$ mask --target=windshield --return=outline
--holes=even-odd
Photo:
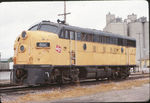
[[[57,27],[57,26],[46,24],[41,24],[39,29],[39,26],[38,28],[39,25],[35,25],[33,26],[28,30],[33,31],[39,30],[49,32],[57,33],[58,28]]]
[[[57,27],[52,25],[46,24],[42,24],[39,29],[39,30],[44,31],[50,32],[57,33]]]
[[[35,25],[33,26],[28,30],[33,31],[34,31],[38,29],[38,25]]]

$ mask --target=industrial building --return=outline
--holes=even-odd
[[[117,17],[116,19],[114,14],[112,14],[108,13],[106,16],[106,26],[103,30],[103,31],[115,33],[116,34],[127,35],[127,22],[123,22],[122,19],[123,18]]]
[[[136,39],[136,64],[140,67],[149,67],[149,64],[145,62],[149,61],[149,59],[146,58],[149,58],[149,52],[150,54],[149,49],[149,22],[146,17],[143,17],[137,18],[137,15],[133,13],[132,14],[127,16],[127,19],[121,20],[123,19],[119,17],[115,17],[115,15],[110,13],[110,11],[106,16],[106,25],[104,29],[103,30],[103,31],[108,32],[114,33],[117,34],[124,35],[132,37]],[[144,61],[145,63],[141,63]],[[144,59],[145,58],[147,59]],[[145,65],[142,65],[143,64]]]
[[[2,70],[9,69],[9,64],[8,59],[0,59],[0,72]]]

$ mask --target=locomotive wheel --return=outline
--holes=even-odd
[[[60,70],[58,69],[53,69],[51,76],[51,83],[55,83],[55,82],[59,84],[62,84],[62,74]]]
[[[21,70],[16,69],[18,70],[16,70],[16,75],[17,79],[20,79],[22,75],[22,74]]]
[[[26,76],[23,76],[26,74],[24,70],[17,69],[16,71],[16,75],[17,79],[20,79]]]
[[[125,79],[129,76],[130,72],[129,73],[130,69],[128,68],[124,68],[123,70],[122,68],[121,74],[121,78],[124,79]]]
[[[71,82],[76,83],[80,82],[79,81],[79,69],[75,68],[73,70],[72,68],[70,74]]]
[[[96,81],[99,81],[99,78],[96,78]]]
[[[64,83],[63,80],[62,76],[60,75],[61,76],[57,76],[57,82],[60,86]]]
[[[79,69],[73,68],[74,69],[70,69],[66,68],[68,69],[64,69],[60,71],[59,69],[59,74],[58,72],[56,76],[55,74],[56,78],[56,82],[61,85],[62,84],[71,82],[69,83],[79,83]]]

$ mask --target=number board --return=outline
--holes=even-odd
[[[43,47],[41,48],[46,47],[50,47],[50,43],[48,42],[39,42],[35,45],[38,47]]]

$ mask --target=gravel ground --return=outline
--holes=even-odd
[[[64,99],[52,101],[51,102],[57,103],[64,102],[71,102],[69,103],[74,102],[137,102],[148,101],[150,98],[149,88],[149,84],[146,84],[141,87],[136,87],[131,89],[121,90],[117,90],[103,93],[99,93],[92,95],[79,97],[73,98]],[[50,101],[49,102],[43,102],[45,103],[49,103]]]

